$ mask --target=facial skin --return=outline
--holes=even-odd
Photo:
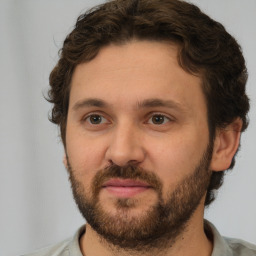
[[[109,46],[102,49],[92,61],[77,66],[72,78],[66,135],[66,153],[73,182],[77,182],[79,197],[83,197],[92,202],[95,198],[93,190],[93,185],[98,173],[105,168],[113,165],[124,167],[131,164],[142,169],[147,173],[152,173],[161,184],[161,200],[166,204],[184,181],[193,176],[197,168],[201,167],[201,177],[205,178],[204,182],[195,184],[194,191],[206,186],[209,177],[208,168],[210,164],[210,156],[202,165],[202,160],[206,153],[209,145],[209,134],[207,120],[207,112],[205,100],[201,87],[201,82],[200,78],[187,73],[177,64],[177,48],[166,43],[142,41],[138,42],[134,41],[121,46]],[[159,202],[159,193],[148,183],[130,185],[120,185],[120,180],[107,178],[110,183],[100,189],[97,195],[97,203],[106,215],[117,221],[129,219],[143,220],[147,215]],[[203,216],[203,202],[205,193],[201,193],[198,197],[200,203],[195,205],[192,218],[202,222]],[[117,204],[126,201],[132,202],[129,208],[129,203]],[[90,231],[90,223],[86,229]],[[188,198],[188,193],[183,195]],[[205,176],[202,174],[205,168]],[[184,186],[183,191],[187,191]]]

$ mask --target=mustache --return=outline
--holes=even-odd
[[[146,182],[147,183],[154,189],[159,193],[161,193],[162,189],[162,183],[155,173],[132,164],[129,164],[125,166],[112,165],[98,171],[95,176],[92,183],[92,191],[95,197],[97,196],[102,188],[103,184],[107,181],[112,178],[129,179]]]

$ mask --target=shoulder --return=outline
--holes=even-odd
[[[21,256],[67,256],[65,255],[69,256],[68,247],[68,246],[71,241],[71,239],[68,239],[52,246],[46,247],[38,250],[34,252],[29,254],[23,255]]]
[[[85,226],[83,226],[77,231],[73,237],[65,240],[61,242],[51,246],[40,249],[34,252],[29,254],[21,255],[22,256],[71,256],[69,255],[76,256],[82,256],[82,254],[80,250],[79,241],[79,240],[81,236],[85,231]]]
[[[250,243],[240,239],[230,238],[224,237],[220,235],[220,234],[214,225],[208,221],[205,220],[204,225],[205,223],[205,231],[207,235],[213,242],[213,249],[212,256],[256,256],[256,245]]]
[[[233,255],[236,256],[244,255],[245,256],[256,256],[256,245],[250,243],[240,239],[228,238],[224,237],[225,240],[233,252]]]

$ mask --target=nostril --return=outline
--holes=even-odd
[[[108,160],[109,166],[115,165],[113,164],[115,163],[111,160]]]

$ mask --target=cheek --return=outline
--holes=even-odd
[[[86,147],[80,148],[73,144],[70,144],[68,148],[67,147],[67,152],[69,160],[70,165],[72,169],[72,173],[75,180],[81,184],[84,190],[84,193],[89,196],[90,194],[91,189],[90,187],[96,171],[94,170],[96,169],[95,164],[95,153],[92,152],[94,155],[93,159],[89,153],[92,151],[89,151]]]
[[[71,147],[67,152],[69,159],[70,163],[75,170],[81,175],[83,175],[87,173],[88,172],[92,172],[98,170],[98,168],[100,168],[98,163],[100,158],[99,153],[96,148],[92,148],[85,146],[83,148],[79,149],[75,147],[72,151]]]
[[[80,135],[77,131],[73,133],[71,129],[67,134],[66,145],[67,156],[72,167],[78,176],[87,176],[91,175],[103,167],[101,165],[103,152],[100,146],[99,142],[86,137],[84,134]]]
[[[184,136],[185,134],[184,132],[182,137],[177,136],[166,138],[165,140],[158,143],[154,143],[153,147],[151,147],[151,153],[149,154],[153,168],[159,177],[162,181],[164,186],[164,191],[169,190],[169,191],[174,189],[178,183],[182,181],[185,177],[193,173],[196,167],[200,161],[204,152],[207,147],[208,143],[208,137],[202,138],[199,133],[190,134],[190,136]]]

